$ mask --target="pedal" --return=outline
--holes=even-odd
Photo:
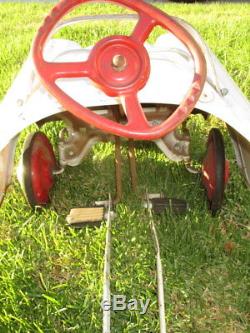
[[[150,209],[152,209],[154,213],[159,214],[163,213],[166,209],[176,214],[182,214],[186,213],[188,209],[188,205],[186,201],[182,199],[171,198],[163,197],[151,197],[149,200]],[[147,207],[149,203],[145,202],[144,201],[144,206]]]
[[[101,223],[105,218],[105,211],[104,207],[94,207],[92,208],[77,208],[71,209],[70,214],[67,216],[66,220],[67,222],[71,227],[80,228],[87,226],[91,226],[98,227],[102,224]]]

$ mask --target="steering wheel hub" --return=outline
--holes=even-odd
[[[90,56],[89,61],[92,65],[92,78],[101,88],[108,96],[117,96],[129,93],[133,91],[142,89],[145,85],[148,79],[150,72],[150,60],[147,52],[143,45],[138,45],[135,41],[128,37],[124,36],[112,36],[99,41],[93,49]]]

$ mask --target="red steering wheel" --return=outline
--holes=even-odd
[[[152,140],[160,138],[173,130],[186,119],[192,111],[202,92],[206,77],[206,62],[203,54],[199,46],[189,32],[167,14],[141,0],[98,0],[103,3],[110,2],[120,4],[137,12],[139,17],[138,22],[131,36],[110,36],[99,41],[93,48],[87,61],[66,63],[45,62],[43,55],[44,46],[46,42],[57,23],[63,16],[77,6],[84,3],[93,2],[93,0],[62,0],[53,9],[38,32],[33,45],[33,57],[36,68],[42,82],[51,94],[55,96],[64,108],[80,119],[102,130],[119,136],[143,140]],[[150,124],[146,118],[142,107],[138,99],[137,94],[147,83],[150,73],[150,60],[147,52],[143,44],[153,29],[157,24],[171,32],[184,43],[192,55],[195,67],[195,71],[191,87],[183,101],[171,116],[159,125],[154,126]],[[75,78],[78,77],[89,77],[103,91],[109,96],[120,97],[128,120],[126,124],[119,123],[99,115],[75,101],[61,90],[56,84],[56,80],[60,78]]]

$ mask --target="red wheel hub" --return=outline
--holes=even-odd
[[[58,100],[63,106],[67,110],[83,121],[104,131],[120,136],[144,140],[152,140],[160,138],[173,130],[186,119],[192,111],[202,92],[206,78],[206,61],[199,45],[186,29],[176,21],[165,13],[141,0],[134,1],[128,0],[98,0],[103,3],[111,2],[120,4],[137,12],[139,17],[138,23],[130,36],[112,36],[99,41],[92,50],[87,61],[68,63],[56,63],[46,62],[43,57],[43,52],[46,42],[57,23],[63,16],[80,4],[91,2],[93,0],[63,0],[56,5],[39,30],[33,45],[33,57],[35,66],[43,84]],[[194,61],[195,71],[191,87],[183,101],[171,116],[159,125],[153,126],[146,118],[142,107],[138,100],[137,94],[147,83],[150,73],[150,62],[148,54],[143,45],[153,29],[157,25],[162,27],[171,32],[184,43],[189,50]],[[66,94],[57,86],[56,80],[60,78],[74,78],[76,77],[89,77],[95,84],[109,96],[121,98],[121,102],[128,120],[126,124],[121,124],[97,114],[81,105]]]
[[[44,205],[50,202],[49,193],[52,188],[54,184],[53,172],[56,168],[56,161],[53,149],[48,139],[44,134],[40,133],[36,133],[34,137],[33,137],[30,154],[30,170],[31,174],[30,177],[31,187],[33,199],[36,205]]]
[[[212,200],[216,189],[216,154],[214,144],[210,143],[207,150],[207,154],[203,162],[202,172],[203,182],[203,183],[206,188],[207,192],[207,196],[210,201]]]
[[[217,128],[212,128],[209,134],[207,145],[207,150],[206,155],[203,161],[202,170],[202,182],[206,190],[206,194],[209,202],[212,213],[214,216],[221,207],[223,199],[225,187],[229,179],[229,161],[225,159],[225,153],[223,137],[221,133]]]

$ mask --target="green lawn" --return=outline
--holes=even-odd
[[[114,148],[112,144],[99,144],[78,168],[67,168],[65,173],[57,179],[57,183],[52,195],[52,204],[50,210],[32,211],[27,205],[15,177],[0,212],[0,332],[83,332],[90,333],[101,332],[102,322],[101,307],[103,259],[106,229],[104,224],[100,229],[87,229],[75,231],[66,227],[65,218],[72,207],[85,206],[94,200],[107,198],[108,192],[113,192],[114,185],[113,168],[113,156]],[[206,122],[200,117],[193,117],[188,124],[192,132],[193,156],[198,163],[202,160],[207,133],[212,126],[219,126],[225,135],[227,155],[231,163],[231,178],[227,188],[223,210],[217,218],[211,218],[206,206],[206,200],[197,175],[188,174],[183,165],[169,161],[151,144],[139,144],[137,148],[138,171],[140,184],[139,193],[163,191],[169,195],[186,199],[191,209],[185,216],[177,217],[168,213],[156,218],[160,239],[165,278],[167,324],[170,332],[180,333],[193,332],[233,333],[250,332],[249,317],[249,230],[239,224],[248,225],[250,216],[250,192],[246,187],[237,167],[230,140],[224,125],[214,118]],[[113,223],[112,290],[113,294],[125,294],[129,298],[150,298],[152,303],[146,316],[132,312],[112,313],[112,332],[159,332],[157,307],[154,248],[150,241],[150,229],[147,215],[141,207],[140,195],[131,194],[126,156],[126,149],[123,149],[125,199],[117,208],[117,217]],[[184,18],[196,27],[249,99],[250,74],[249,70],[250,56],[250,4],[237,4],[184,5],[170,4],[161,6],[167,13]],[[1,3],[0,11],[0,99],[3,97],[27,55],[32,39],[44,16],[51,9],[52,4],[25,4]],[[86,25],[81,33],[78,28],[64,30],[64,37],[74,37],[85,46],[107,35],[117,33],[118,24],[101,24],[92,26]],[[45,125],[45,131],[56,145],[60,124]],[[101,6],[84,6],[86,14],[101,12]],[[19,155],[25,137],[35,126],[21,134],[17,155]],[[119,10],[105,5],[104,12],[114,12]],[[123,32],[129,31],[131,25],[121,24]],[[160,31],[152,36],[153,40]]]

